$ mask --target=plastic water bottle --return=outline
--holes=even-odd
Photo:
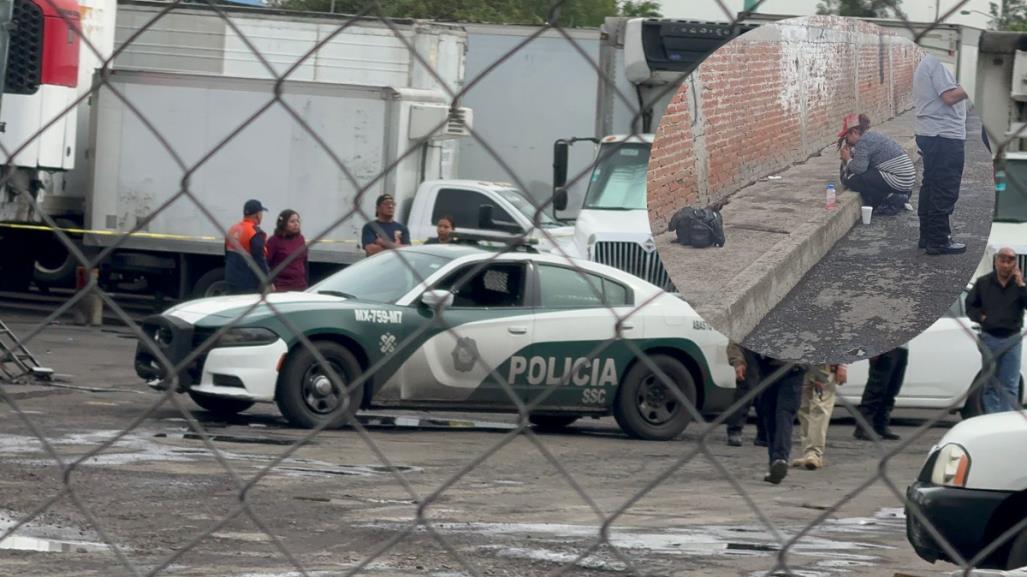
[[[836,205],[836,191],[835,187],[833,183],[828,183],[826,187],[826,208],[829,210],[834,209]]]

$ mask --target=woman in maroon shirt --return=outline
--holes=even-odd
[[[308,287],[308,257],[305,239],[300,231],[300,216],[296,211],[287,209],[281,212],[278,217],[274,234],[267,242],[269,268],[273,271],[295,253],[300,255],[292,260],[272,279],[276,292],[301,291]]]

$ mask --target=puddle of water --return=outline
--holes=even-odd
[[[501,557],[525,559],[550,562],[564,565],[572,563],[578,558],[580,554],[569,553],[540,548],[506,547],[491,547],[497,550],[497,555]],[[627,569],[626,565],[619,561],[605,560],[594,555],[590,555],[575,563],[577,567],[621,572]]]
[[[123,436],[102,453],[84,461],[82,465],[101,466],[121,466],[149,462],[193,462],[213,459],[213,454],[204,447],[175,447],[152,441],[155,435],[147,433],[136,433]],[[363,477],[390,474],[391,470],[383,465],[338,465],[322,461],[290,457],[273,470],[289,476],[322,476],[350,475]],[[105,442],[117,435],[120,431],[94,431],[47,439],[54,446],[94,446]],[[38,439],[29,436],[5,435],[0,438],[0,454],[20,454],[43,453],[43,448]],[[221,454],[228,460],[237,461],[256,467],[273,460],[275,456],[246,454],[220,450]],[[214,437],[231,437],[231,441],[291,445],[292,441],[269,440],[251,441],[246,437],[218,435]],[[423,471],[417,467],[397,465],[395,469],[402,473],[413,473]],[[53,463],[46,460],[17,460],[21,464],[46,465]],[[77,456],[65,453],[64,458],[73,461]],[[179,436],[183,438],[200,437],[186,433]],[[169,433],[159,433],[166,437]]]
[[[0,541],[0,550],[11,550],[45,552],[72,553],[105,552],[109,550],[108,546],[102,543],[98,543],[82,541],[62,540],[50,539],[17,535],[11,535]]]
[[[267,534],[254,532],[216,532],[211,535],[211,537],[228,540],[252,542],[268,542],[272,540]]]
[[[10,535],[0,540],[0,550],[10,550],[44,552],[71,553],[105,552],[109,551],[109,546],[103,543],[89,541],[78,539],[66,538],[68,534],[81,535],[81,531],[74,527],[60,528],[32,523],[25,526],[19,527],[16,534]],[[18,515],[12,512],[0,511],[0,534],[4,533],[17,523]]]

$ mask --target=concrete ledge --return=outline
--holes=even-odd
[[[722,210],[725,225],[726,247],[697,249],[677,244],[674,233],[664,233],[655,237],[661,258],[676,287],[697,312],[717,330],[740,343],[859,220],[861,203],[858,193],[839,190],[837,206],[831,211],[825,208],[824,187],[829,181],[838,184],[838,159],[833,145],[822,150],[820,154],[777,174],[775,180],[764,179],[733,194]],[[915,162],[919,161],[913,135],[913,112],[907,112],[894,119],[877,125],[872,129],[886,134],[900,143]]]

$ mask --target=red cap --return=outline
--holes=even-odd
[[[859,115],[854,113],[850,113],[845,116],[843,120],[843,126],[842,130],[837,134],[838,138],[841,138],[845,136],[851,128],[858,127],[860,124],[859,119]]]

